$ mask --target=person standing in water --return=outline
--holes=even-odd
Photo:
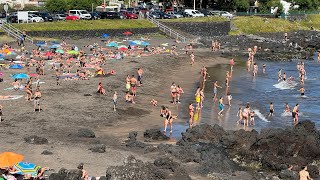
[[[290,112],[290,108],[287,102],[285,106],[285,111],[286,113]]]
[[[232,97],[230,93],[227,93],[227,98],[229,107],[231,107],[231,103]]]
[[[292,111],[292,115],[294,123],[295,124],[297,124],[298,120],[296,114],[298,112],[299,104],[297,103],[294,107]]]
[[[269,106],[270,114],[269,112],[269,117],[272,116],[273,116],[274,110],[274,106],[272,102],[271,102]]]
[[[255,125],[254,116],[255,116],[255,112],[253,111],[251,112],[250,113],[250,123],[251,125]]]
[[[189,122],[189,127],[191,128],[193,125],[193,120],[194,112],[194,108],[192,103],[190,103],[189,106],[189,119],[190,117]]]
[[[233,67],[235,63],[233,58],[232,58],[229,63],[230,65],[230,71],[232,72],[233,71]]]
[[[222,88],[222,87],[218,85],[218,81],[215,81],[213,85],[214,87],[213,92],[214,90],[214,94],[213,101],[216,101],[217,100],[216,95],[217,97],[217,88]]]
[[[190,64],[193,65],[195,61],[194,57],[195,59],[195,57],[193,52],[191,52],[190,56],[191,60]]]
[[[282,77],[282,69],[279,69],[278,74],[278,81],[281,81]]]
[[[283,81],[286,81],[287,80],[285,71],[283,74]]]
[[[230,77],[229,71],[227,71],[226,74],[226,81],[225,81],[227,89],[229,87],[229,83]]]
[[[254,63],[253,70],[253,76],[255,77],[257,75],[258,71],[258,67],[257,63]]]
[[[223,98],[224,97],[220,97],[219,101],[219,105],[220,111],[218,113],[219,116],[223,116],[222,113],[224,109]]]
[[[242,107],[240,107],[237,114],[237,117],[239,117],[239,121],[238,119],[237,124],[240,124],[243,118],[243,113],[242,115],[243,111]]]

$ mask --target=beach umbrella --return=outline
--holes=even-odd
[[[61,47],[61,45],[57,44],[53,44],[55,45],[52,45],[48,48],[52,49],[56,49]]]
[[[39,75],[37,74],[29,74],[30,77],[37,77]]]
[[[124,51],[128,50],[128,48],[124,46],[125,47],[122,46],[117,48],[119,49],[117,50]]]
[[[17,79],[27,79],[30,77],[26,74],[20,73],[18,74],[14,74],[16,75],[12,76],[12,78]]]
[[[36,46],[41,47],[43,47],[47,45],[45,43],[41,44],[43,43],[37,43]]]
[[[112,47],[117,47],[118,45],[118,43],[116,42],[111,42],[109,43],[105,46]]]
[[[133,33],[129,31],[127,31],[122,34],[124,35],[132,35]]]
[[[167,43],[165,43],[160,45],[164,46],[169,46],[169,44]]]
[[[20,69],[24,68],[20,65],[16,64],[12,65],[8,68],[11,69]]]
[[[3,74],[4,73],[0,72],[0,76],[3,76]]]
[[[54,52],[62,54],[65,52],[61,49],[59,49]]]
[[[144,46],[150,46],[150,43],[146,42],[142,42],[141,45]]]
[[[19,172],[17,174],[25,175],[27,174],[33,176],[31,177],[36,177],[38,173],[38,172],[41,168],[41,167],[31,163],[25,162],[19,162],[14,165],[15,169],[17,169]]]
[[[0,54],[0,58],[4,58],[6,56],[4,54]]]
[[[47,52],[43,55],[48,57],[50,56],[52,56],[55,55],[51,52]]]
[[[101,38],[108,38],[110,36],[107,34],[102,34]]]
[[[0,58],[0,61],[4,61],[4,58]]]
[[[134,46],[138,44],[137,43],[133,41],[130,41],[129,44],[130,46]]]
[[[51,44],[55,45],[56,44],[61,44],[57,41],[51,41]]]
[[[5,152],[1,154],[0,155],[0,168],[5,168],[11,166],[12,166],[17,163],[22,161],[24,159],[24,155],[23,157],[22,155],[11,152]]]
[[[68,50],[67,54],[74,55],[80,54],[78,53],[80,52],[73,50],[69,51]]]

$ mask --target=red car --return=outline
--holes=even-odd
[[[132,12],[124,12],[124,17],[127,19],[138,19],[138,15]]]
[[[73,15],[67,15],[66,18],[66,20],[74,20],[72,21],[76,20],[80,20],[81,19],[77,16]]]

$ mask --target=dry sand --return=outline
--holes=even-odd
[[[127,138],[128,133],[132,131],[138,131],[138,137],[141,141],[143,133],[146,129],[162,128],[163,120],[159,115],[159,106],[166,105],[172,110],[174,115],[179,114],[179,118],[174,122],[187,125],[188,119],[187,109],[190,97],[194,96],[196,84],[200,77],[200,70],[203,65],[210,66],[220,63],[228,63],[227,59],[221,58],[217,53],[212,53],[207,49],[194,49],[196,64],[191,67],[189,56],[183,55],[183,51],[179,51],[180,56],[161,55],[139,58],[127,58],[121,61],[109,60],[104,68],[108,70],[113,69],[117,70],[117,75],[103,78],[102,82],[107,91],[106,97],[95,93],[100,78],[93,78],[81,81],[62,81],[62,86],[56,86],[52,71],[47,71],[45,76],[41,77],[41,81],[46,82],[40,87],[43,97],[41,103],[43,112],[33,112],[33,102],[26,102],[24,98],[10,101],[0,101],[3,106],[4,117],[5,121],[0,123],[0,151],[13,151],[24,155],[26,161],[49,167],[57,171],[62,167],[69,169],[74,169],[81,162],[85,163],[85,169],[93,176],[105,175],[106,167],[114,165],[122,165],[123,160],[129,155],[133,155],[144,161],[152,161],[157,154],[150,153],[146,154],[125,147],[124,142]],[[142,67],[144,71],[143,81],[145,85],[137,89],[136,105],[125,103],[125,78],[127,74],[136,74],[137,67]],[[179,106],[170,104],[170,88],[172,81],[179,85],[186,91],[182,96],[182,102]],[[0,95],[8,95],[25,94],[25,92],[3,91],[3,89],[9,87],[13,79],[8,76],[12,72],[25,72],[26,69],[5,71],[4,82],[0,83]],[[25,143],[24,136],[36,135],[47,138],[49,143],[45,145],[33,145]],[[91,139],[79,138],[73,135],[81,128],[90,128],[96,133],[97,138]],[[107,149],[106,153],[93,153],[87,149],[97,140],[106,145]],[[114,91],[118,92],[118,109],[115,113],[112,108],[112,96]],[[173,40],[162,38],[156,38],[150,41],[152,45],[167,42],[174,45]],[[80,47],[98,39],[85,39],[81,40],[66,42],[76,44]],[[152,107],[149,101],[154,98],[158,101],[158,107]],[[53,151],[53,155],[40,155],[43,150]],[[168,143],[174,143],[176,139],[171,139]],[[178,44],[179,48],[183,48],[184,44]],[[89,93],[93,96],[83,96]]]

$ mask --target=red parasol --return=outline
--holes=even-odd
[[[51,52],[47,52],[43,55],[46,56],[52,56],[55,55]]]
[[[124,35],[132,35],[133,33],[129,31],[127,31],[122,34]]]

